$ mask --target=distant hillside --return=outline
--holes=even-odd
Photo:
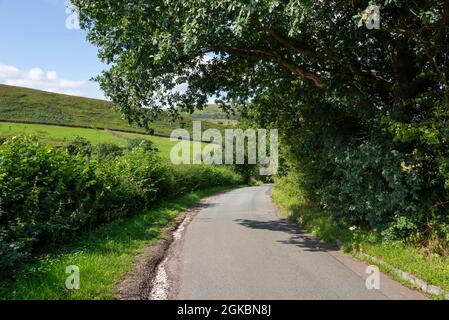
[[[71,125],[108,128],[126,130],[134,130],[137,132],[144,132],[144,129],[129,126],[127,121],[123,120],[117,111],[112,109],[112,104],[106,101],[58,94],[25,88],[16,87],[4,85],[0,85],[0,120],[13,120],[38,122],[52,124]],[[190,124],[192,120],[190,116],[186,115],[182,121],[171,122],[168,117],[160,120],[150,125],[155,131],[156,134],[169,135],[172,130],[180,127],[191,128]],[[210,123],[203,127],[220,127],[216,124]]]
[[[119,113],[112,110],[111,104],[105,101],[58,94],[35,90],[31,89],[0,85],[0,119],[34,121],[58,124],[85,125],[95,127],[108,127],[120,129],[129,129],[130,127],[127,122],[121,119]]]
[[[190,116],[194,119],[203,120],[238,120],[238,116],[235,114],[229,114],[229,115],[222,110],[218,105],[213,104],[209,104],[205,109],[201,110],[197,110]]]

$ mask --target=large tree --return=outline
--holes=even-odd
[[[205,104],[208,95],[215,94],[225,95],[226,99],[246,102],[278,81],[301,81],[304,87],[321,93],[338,91],[338,95],[357,95],[362,105],[370,107],[394,103],[398,109],[404,108],[407,100],[429,89],[441,91],[447,105],[449,99],[446,69],[449,16],[449,3],[443,0],[387,1],[381,8],[381,29],[357,28],[358,17],[368,5],[368,1],[256,0],[243,1],[231,0],[185,0],[181,1],[149,0],[73,0],[74,4],[80,9],[83,27],[89,31],[89,40],[100,47],[100,58],[113,66],[100,77],[104,92],[129,115],[144,106],[156,109],[164,105],[190,107]],[[180,83],[188,83],[188,90],[182,95],[172,91]],[[204,59],[208,53],[213,54],[211,59]]]
[[[449,2],[445,0],[391,0],[379,1],[353,0],[349,1],[323,0],[71,0],[80,10],[82,27],[88,30],[88,39],[99,47],[100,57],[111,66],[99,78],[102,88],[128,119],[144,125],[166,107],[191,111],[206,104],[209,96],[218,96],[223,105],[233,103],[243,107],[261,124],[276,126],[283,130],[284,140],[303,168],[310,167],[309,174],[315,178],[308,187],[321,203],[341,213],[350,208],[357,208],[354,221],[376,226],[404,215],[409,218],[412,212],[445,212],[449,200],[445,188],[449,188],[448,132],[447,128],[449,101]],[[370,3],[380,5],[380,29],[358,26],[359,21],[366,18],[365,10]],[[371,198],[363,198],[364,187],[373,189]],[[181,85],[187,87],[185,91],[174,90]],[[365,204],[355,204],[362,197]],[[396,200],[389,203],[388,195]]]

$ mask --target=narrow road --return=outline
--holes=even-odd
[[[368,290],[365,283],[367,266],[347,255],[319,242],[313,237],[302,232],[294,224],[279,216],[277,211],[271,200],[271,185],[258,186],[235,190],[213,197],[204,203],[203,207],[186,227],[164,265],[164,273],[169,279],[169,291],[166,298],[175,299],[339,299],[426,299],[423,295],[402,285],[382,274],[380,278],[380,290]]]

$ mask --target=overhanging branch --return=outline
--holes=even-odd
[[[256,26],[267,33],[270,37],[281,45],[288,49],[301,54],[319,62],[333,62],[340,65],[352,74],[360,76],[361,78],[370,79],[376,82],[377,86],[385,90],[389,89],[390,85],[388,81],[382,78],[376,70],[364,70],[356,63],[329,53],[321,53],[303,43],[285,36],[273,29],[265,26],[261,23],[257,17],[253,15],[251,19]]]
[[[206,52],[223,52],[228,54],[235,55],[243,56],[252,58],[257,57],[263,59],[271,60],[275,61],[288,70],[306,80],[310,81],[317,88],[322,89],[325,87],[320,78],[320,77],[313,72],[305,69],[297,65],[297,64],[276,52],[267,51],[263,49],[249,48],[243,48],[223,46],[211,46],[206,49]]]

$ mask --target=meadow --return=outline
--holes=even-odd
[[[114,135],[112,131],[93,129],[76,128],[47,125],[8,123],[0,123],[0,137],[10,137],[20,135],[31,135],[37,137],[40,142],[59,147],[63,147],[72,141],[77,137],[85,138],[94,145],[102,143],[111,143],[123,147],[127,145],[128,141],[124,137],[131,139],[141,138],[152,141],[155,147],[159,150],[159,154],[164,158],[169,159],[171,148],[178,142],[172,142],[169,138],[139,134],[118,132]],[[194,144],[200,142],[192,142],[192,149]]]

